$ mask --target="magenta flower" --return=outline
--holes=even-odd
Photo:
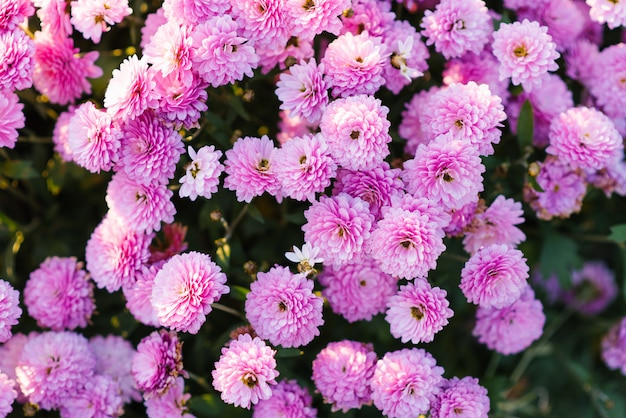
[[[22,310],[19,305],[19,292],[13,288],[9,282],[0,279],[0,343],[6,343],[12,336],[11,327],[18,324],[18,320],[21,316]]]
[[[219,179],[220,175],[224,171],[224,167],[219,160],[222,155],[222,151],[216,150],[212,144],[211,146],[204,146],[196,152],[190,145],[188,148],[188,154],[192,161],[185,166],[186,174],[179,181],[181,185],[179,192],[180,197],[188,197],[194,202],[199,195],[209,200],[212,195],[218,191]]]
[[[536,299],[531,288],[527,286],[520,298],[511,305],[500,309],[496,308],[488,308],[479,306],[476,312],[476,322],[473,333],[481,343],[486,344],[489,349],[494,350],[504,355],[515,354],[524,350],[542,335],[545,318],[541,302]]]
[[[157,116],[176,129],[183,127],[188,130],[199,127],[199,120],[202,113],[208,109],[206,102],[208,95],[206,89],[209,85],[202,78],[193,72],[189,85],[187,85],[174,73],[170,73],[167,77],[163,77],[160,73],[155,73],[156,89],[159,96],[159,103],[156,112]]]
[[[396,338],[400,338],[403,343],[410,341],[414,344],[421,342],[432,342],[435,334],[443,329],[453,315],[453,311],[449,307],[449,303],[446,298],[447,292],[437,287],[432,288],[426,279],[419,278],[401,287],[399,292],[390,298],[387,304],[388,308],[385,318],[390,325],[390,332]]]
[[[35,319],[40,327],[50,328],[55,331],[72,330],[78,327],[82,328],[86,327],[95,308],[95,303],[93,295],[93,283],[88,279],[87,272],[82,269],[83,263],[78,262],[75,257],[62,258],[58,257],[48,257],[41,263],[40,267],[31,273],[24,289],[24,302],[27,307],[29,315]]]
[[[396,418],[411,417],[427,413],[434,398],[440,391],[439,387],[442,381],[443,368],[437,365],[431,354],[422,349],[405,349],[386,353],[382,359],[378,360],[371,384],[373,401],[375,406],[390,418]]]
[[[187,401],[191,398],[190,394],[184,392],[185,386],[183,377],[178,376],[165,393],[156,395],[145,400],[146,412],[147,416],[151,418],[195,418],[193,415],[189,414],[186,405]]]
[[[388,143],[392,142],[389,133],[390,123],[387,118],[389,110],[380,100],[368,95],[357,95],[335,100],[329,104],[321,119],[320,126],[321,132],[328,144],[330,151],[338,165],[351,170],[361,170],[370,169],[380,165],[389,153]]]
[[[308,280],[305,273],[292,274],[287,267],[274,266],[267,273],[259,272],[256,281],[252,282],[246,298],[245,307],[246,317],[260,338],[269,340],[272,345],[280,345],[284,347],[298,347],[306,345],[319,335],[319,328],[324,322],[322,317],[323,299],[313,294],[313,281]]]
[[[23,111],[23,104],[19,102],[18,96],[14,92],[0,90],[0,120],[2,120],[2,124],[0,124],[0,147],[14,148],[19,136],[17,129],[22,129],[25,125],[25,117]]]
[[[468,376],[461,379],[457,377],[445,381],[441,388],[442,390],[431,405],[430,418],[458,418],[462,417],[483,418],[488,418],[488,413],[490,409],[490,400],[487,394],[487,390],[479,384],[478,379]]]
[[[12,405],[18,395],[17,391],[15,389],[16,384],[14,380],[10,379],[6,374],[0,372],[0,416],[6,417],[13,409]]]
[[[383,69],[386,61],[390,54],[383,43],[381,38],[369,35],[367,31],[355,36],[349,32],[340,36],[328,45],[322,60],[326,74],[325,81],[335,97],[347,97],[362,94],[372,95],[384,84]]]
[[[123,293],[126,300],[126,307],[136,320],[146,325],[152,326],[156,328],[160,327],[160,322],[150,300],[154,283],[154,278],[159,270],[156,266],[152,265],[148,267],[144,266],[134,274],[134,281],[126,284],[122,287]]]
[[[317,418],[317,410],[312,407],[312,399],[307,389],[302,387],[294,380],[283,380],[276,385],[272,390],[272,396],[266,400],[260,400],[253,409],[252,418],[271,418],[280,417],[303,418]]]
[[[73,161],[73,157],[72,157],[68,142],[69,130],[69,124],[74,113],[75,108],[71,107],[68,110],[60,113],[56,121],[52,136],[52,140],[54,144],[54,151],[59,154],[62,161],[69,162]]]
[[[571,273],[571,287],[562,294],[562,298],[565,303],[576,310],[586,315],[595,315],[600,313],[605,310],[618,295],[618,288],[616,283],[615,274],[602,261],[591,261],[585,263],[582,268]]]
[[[32,4],[29,0],[4,0],[0,2],[0,32],[12,31],[19,25],[24,22],[25,19],[33,15],[35,11]]]
[[[231,15],[238,24],[243,38],[251,40],[254,44],[263,47],[272,49],[279,48],[285,44],[290,36],[291,23],[287,19],[286,11],[284,6],[285,0],[246,0],[232,1],[230,3],[232,7]]]
[[[362,34],[365,30],[374,36],[383,36],[385,32],[392,26],[396,17],[395,13],[391,11],[391,3],[384,1],[357,0],[352,2],[350,9],[347,13],[342,14],[341,19],[343,23],[342,33],[350,32],[355,35]]]
[[[22,30],[0,31],[0,57],[3,57],[3,62],[0,66],[0,90],[10,91],[17,90],[21,90],[32,86],[35,44]]]
[[[72,33],[73,29],[70,19],[70,11],[65,0],[33,0],[32,3],[37,9],[37,16],[40,21],[42,31],[54,34],[62,38],[68,37]]]
[[[289,66],[299,62],[307,61],[314,58],[313,39],[304,39],[296,37],[290,37],[284,46],[277,48],[271,48],[254,46],[259,57],[259,65],[263,74],[267,74],[277,66],[281,71],[286,70]]]
[[[602,351],[601,355],[604,362],[610,369],[619,370],[624,375],[626,375],[626,318],[622,318],[609,329],[602,339],[601,345]]]
[[[114,123],[110,115],[103,111],[96,108],[93,102],[89,101],[78,106],[71,117],[68,128],[67,141],[72,160],[82,167],[94,173],[102,171],[109,171],[119,159],[119,155],[122,137],[122,133],[116,123]]]
[[[510,77],[514,85],[521,85],[526,91],[530,91],[534,88],[541,86],[544,77],[548,72],[557,70],[556,60],[560,55],[556,50],[556,45],[548,33],[548,28],[540,25],[535,21],[525,19],[521,22],[505,23],[500,25],[499,29],[493,35],[493,53],[500,63],[500,78],[505,79]]]
[[[74,0],[70,2],[71,10],[71,23],[76,30],[82,33],[85,39],[91,39],[96,45],[100,42],[102,34],[109,31],[111,26],[121,22],[127,16],[133,13],[128,4],[128,0]]]
[[[362,259],[365,242],[369,237],[374,219],[369,210],[366,202],[359,198],[354,198],[345,193],[341,193],[334,197],[321,196],[319,202],[314,202],[304,213],[307,223],[302,226],[305,240],[319,250],[319,254],[326,263],[337,266]]]
[[[450,223],[443,228],[447,236],[462,236],[473,220],[475,214],[479,206],[479,202],[472,202],[465,205],[459,209],[449,211],[451,218]]]
[[[608,27],[612,29],[626,25],[626,5],[618,1],[616,2],[609,0],[586,0],[586,4],[590,7],[589,11],[589,15],[592,21],[602,24],[606,22]]]
[[[398,128],[398,132],[401,137],[407,141],[404,148],[405,154],[414,155],[419,144],[427,144],[432,139],[428,127],[424,126],[422,121],[426,118],[427,110],[430,110],[427,104],[431,96],[441,89],[437,86],[433,86],[428,90],[423,90],[414,95],[412,99],[405,104],[405,109],[402,113],[402,119]]]
[[[174,330],[196,334],[212,309],[211,304],[219,300],[222,295],[229,293],[229,287],[225,285],[227,277],[208,255],[195,252],[190,252],[185,254],[175,255],[167,261],[155,276],[152,291],[151,302],[161,324]]]
[[[292,28],[289,34],[306,39],[312,39],[317,35],[326,32],[336,35],[338,35],[342,27],[342,21],[338,18],[346,10],[350,9],[351,5],[351,0],[285,0],[284,8],[285,8],[286,19]]]
[[[164,0],[162,6],[165,18],[169,21],[174,21],[179,23],[190,24],[194,26],[203,22],[212,17],[229,14],[231,8],[229,0],[211,0],[210,2],[195,0]]]
[[[95,373],[98,375],[104,375],[109,377],[116,383],[121,396],[124,403],[128,403],[141,400],[141,395],[135,386],[133,378],[131,374],[131,364],[128,360],[134,356],[135,350],[129,341],[119,336],[109,335],[105,337],[97,335],[88,340],[96,356],[96,362]]]
[[[158,8],[156,12],[148,14],[145,18],[144,24],[141,28],[141,37],[140,46],[143,50],[157,31],[159,27],[167,23],[171,19],[165,16],[165,4],[170,4],[172,2],[164,1],[162,5],[163,7]],[[195,0],[191,0],[192,2]]]
[[[14,382],[14,387],[17,392],[17,401],[21,403],[27,403],[27,398],[22,392],[17,382],[16,367],[20,358],[24,346],[29,339],[31,337],[37,334],[36,332],[32,332],[27,336],[21,333],[14,334],[8,341],[0,345],[0,369],[8,378]]]
[[[235,340],[231,340],[228,347],[223,347],[219,361],[215,363],[215,368],[212,372],[214,388],[221,393],[221,398],[224,402],[249,409],[252,404],[256,404],[261,400],[269,399],[272,395],[272,389],[269,385],[277,385],[276,378],[280,374],[276,369],[275,351],[269,347],[256,336],[253,340],[249,334],[242,334]]]
[[[95,375],[84,381],[84,385],[81,389],[62,400],[59,410],[62,418],[104,417],[119,417],[124,413],[123,404],[119,386],[110,376]]]
[[[434,229],[443,229],[451,222],[451,216],[441,206],[434,203],[425,197],[417,197],[406,193],[404,194],[392,196],[392,201],[390,206],[411,212],[416,212],[428,216],[429,221]]]
[[[579,55],[572,57],[580,61],[579,70],[581,80],[588,86],[598,108],[611,118],[626,118],[626,99],[622,96],[623,87],[622,80],[626,75],[626,45],[622,43],[610,46],[599,52],[596,44],[588,45],[582,43],[580,51],[573,51]]]
[[[294,116],[301,116],[311,123],[316,123],[320,120],[328,102],[328,94],[326,84],[323,79],[323,74],[324,68],[323,64],[317,65],[315,59],[311,59],[306,63],[296,64],[289,67],[289,71],[281,74],[277,84],[276,95],[281,102],[280,109],[287,110]]]
[[[224,181],[224,187],[235,191],[238,201],[250,202],[254,197],[267,192],[271,195],[279,195],[281,186],[275,170],[276,149],[272,141],[265,135],[260,138],[254,137],[244,137],[237,140],[231,149],[226,151],[225,171],[227,176]]]
[[[348,340],[336,342],[331,342],[325,348],[321,350],[313,361],[312,367],[313,371],[312,378],[318,392],[324,397],[324,402],[332,405],[332,412],[342,410],[344,413],[353,408],[359,409],[363,405],[371,402],[371,390],[369,384],[372,378],[377,358],[372,345]]]
[[[160,72],[164,78],[171,74],[182,81],[184,85],[189,86],[193,80],[192,67],[193,41],[192,37],[193,27],[188,24],[183,24],[173,21],[168,21],[157,29],[145,46],[143,50],[143,55],[148,63],[152,64],[153,69]]]

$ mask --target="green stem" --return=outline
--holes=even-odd
[[[492,355],[483,377],[484,380],[488,380],[492,378],[494,376],[502,356],[500,353],[493,351]]]
[[[208,391],[213,391],[213,388],[207,383],[206,379],[191,372],[187,371],[188,377],[199,385],[204,389]]]
[[[237,216],[233,221],[227,228],[226,234],[225,234],[224,238],[224,242],[227,242],[232,236],[236,227],[241,221],[244,217],[251,203],[247,203],[243,208]]]
[[[218,303],[214,303],[210,306],[215,309],[220,310],[224,312],[229,313],[241,319],[244,319],[243,315],[238,311],[234,309]]]

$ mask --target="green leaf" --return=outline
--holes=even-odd
[[[231,290],[229,294],[230,297],[236,300],[245,301],[250,290],[244,287],[236,285],[232,285],[229,290]]]
[[[617,224],[619,225],[614,225],[610,228],[611,232],[608,237],[609,239],[621,244],[622,243],[626,242],[626,224]]]
[[[545,190],[541,187],[537,181],[536,177],[530,176],[528,176],[528,182],[533,189],[538,192],[541,193],[545,192]]]
[[[0,164],[0,172],[6,176],[10,178],[19,180],[26,179],[34,178],[39,176],[39,174],[33,167],[31,161],[13,160],[11,161],[6,161]]]
[[[250,203],[247,210],[249,215],[254,219],[260,223],[264,225],[265,221],[261,213],[258,208],[254,205]]]
[[[517,132],[518,142],[519,146],[522,151],[528,147],[532,147],[533,142],[534,128],[534,120],[533,109],[531,103],[527,99],[522,106],[518,119],[517,126]]]
[[[578,246],[574,240],[547,228],[540,256],[541,272],[546,278],[553,274],[557,275],[560,284],[565,288],[569,288],[571,284],[571,271],[581,267],[582,263],[582,259],[578,254]]]

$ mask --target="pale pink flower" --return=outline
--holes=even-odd
[[[128,6],[128,0],[73,0],[71,3],[71,22],[75,29],[83,34],[85,39],[91,39],[96,45],[100,42],[102,34],[109,31],[111,26],[121,22],[124,18],[132,13],[132,9]]]
[[[210,146],[204,146],[196,152],[190,145],[188,148],[188,154],[192,161],[185,166],[186,175],[179,179],[181,185],[179,192],[180,197],[188,197],[194,202],[199,195],[209,200],[212,195],[218,191],[219,179],[220,175],[224,171],[224,167],[219,160],[223,153],[212,145]]]

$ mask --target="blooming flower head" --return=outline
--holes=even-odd
[[[586,4],[590,7],[589,13],[591,20],[602,24],[607,22],[607,26],[611,29],[626,25],[626,6],[623,2],[610,0],[586,0]]]
[[[65,0],[33,0],[32,3],[37,9],[37,17],[39,18],[42,31],[55,34],[60,37],[67,37],[72,33],[73,29],[70,19],[70,11]]]
[[[419,278],[401,287],[399,292],[390,298],[387,304],[388,308],[385,319],[390,325],[390,332],[396,338],[400,338],[403,343],[410,341],[414,344],[421,342],[432,342],[435,334],[448,324],[448,319],[453,316],[453,311],[448,307],[449,303],[446,298],[447,292],[437,287],[432,288],[425,278]]]
[[[571,288],[565,291],[562,297],[564,302],[580,312],[587,315],[594,315],[599,313],[606,309],[611,302],[615,299],[618,293],[614,272],[609,269],[603,262],[597,261],[591,261],[584,264],[580,270],[573,271],[571,275]]]
[[[19,292],[13,288],[9,282],[0,279],[0,343],[4,343],[12,337],[11,327],[18,324],[18,320],[22,314],[22,310],[19,305]]]
[[[588,39],[580,37],[568,49],[564,55],[565,61],[566,74],[573,79],[577,80],[587,86],[592,86],[592,81],[596,72],[596,65],[598,65],[600,54],[598,45]],[[616,74],[611,70],[619,68],[613,68],[605,74],[605,79],[612,79]],[[609,47],[603,51],[607,51],[613,48]],[[592,90],[596,97],[596,92]],[[605,96],[609,98],[609,93]]]
[[[399,418],[418,415],[427,413],[434,398],[440,391],[439,385],[442,381],[443,368],[437,365],[431,354],[422,349],[405,349],[386,353],[382,359],[378,360],[371,383],[373,404],[384,414],[390,418]]]
[[[339,267],[326,266],[318,278],[320,282],[324,287],[323,294],[334,312],[343,316],[350,323],[361,320],[371,321],[373,315],[384,312],[390,297],[397,293],[397,279],[381,270],[371,257],[366,257],[362,262],[346,264]]]
[[[623,96],[625,87],[622,81],[626,75],[626,45],[622,43],[605,48],[600,52],[597,51],[597,45],[581,45],[581,50],[577,52],[581,55],[578,59],[583,61],[579,64],[582,81],[586,81],[592,95],[599,109],[603,111],[606,115],[612,118],[622,118],[626,117],[626,100]]]
[[[286,69],[290,66],[313,58],[315,52],[313,48],[313,39],[304,39],[297,37],[291,36],[285,45],[279,48],[255,47],[259,58],[259,65],[263,74],[267,74],[277,66],[281,71]]]
[[[83,387],[63,400],[60,406],[60,414],[62,418],[104,417],[119,417],[124,413],[123,402],[119,386],[110,376],[100,375],[95,375],[85,380]]]
[[[353,0],[350,8],[343,13],[341,17],[343,24],[342,33],[350,32],[356,36],[366,31],[375,36],[382,36],[393,24],[396,17],[395,13],[391,11],[391,3],[372,0]]]
[[[91,39],[96,45],[100,42],[102,34],[110,30],[110,26],[121,22],[127,16],[133,13],[128,4],[128,0],[74,0],[70,2],[71,10],[71,22],[75,29],[83,34],[85,39]]]
[[[272,345],[280,345],[284,347],[298,347],[306,345],[319,335],[319,327],[324,323],[322,316],[323,300],[313,293],[313,281],[307,279],[305,273],[292,274],[287,267],[274,266],[267,273],[259,272],[256,280],[250,286],[250,291],[247,295],[245,305],[246,317],[260,338],[269,340]]]
[[[109,335],[106,337],[96,335],[89,340],[96,357],[95,373],[98,375],[104,375],[110,377],[117,385],[124,403],[130,403],[131,400],[138,401],[142,398],[135,385],[131,373],[131,364],[128,360],[132,358],[135,353],[135,350],[129,341],[119,336]]]
[[[626,162],[622,161],[618,162],[607,167],[607,168],[590,174],[588,173],[587,179],[593,186],[602,190],[607,197],[609,197],[614,193],[620,196],[626,196]]]
[[[7,416],[13,409],[12,405],[18,394],[15,388],[16,383],[5,374],[0,372],[0,416]]]
[[[222,295],[228,293],[230,289],[226,285],[226,276],[208,255],[195,252],[190,252],[182,254],[175,255],[165,263],[155,276],[152,291],[151,302],[161,324],[174,330],[196,334],[212,309],[211,304],[219,300]]]
[[[24,290],[24,302],[28,309],[29,315],[35,319],[40,327],[50,328],[56,331],[67,329],[72,330],[78,327],[85,328],[95,308],[93,293],[93,282],[89,281],[86,271],[82,269],[83,264],[77,261],[75,257],[62,258],[58,257],[49,257],[41,263],[40,267],[31,273]]]
[[[493,34],[493,53],[500,63],[500,78],[505,79],[510,77],[514,85],[522,85],[526,91],[530,91],[534,88],[541,86],[543,77],[550,71],[555,71],[558,67],[556,60],[560,55],[556,50],[556,44],[552,41],[552,37],[547,33],[548,28],[540,25],[535,21],[525,19],[521,22],[517,21],[509,24],[505,23]]]
[[[285,257],[290,261],[298,264],[298,272],[308,274],[316,271],[314,267],[316,263],[322,263],[324,260],[318,257],[319,249],[313,247],[308,243],[305,242],[302,246],[301,251],[297,246],[292,246],[293,252],[286,252]]]
[[[190,85],[192,81],[193,75],[191,70],[192,66],[193,42],[192,37],[193,27],[187,24],[183,24],[173,21],[169,21],[159,27],[143,50],[143,54],[147,61],[151,64],[153,69],[160,72],[163,77],[173,74],[183,81],[183,84]]]
[[[159,27],[167,23],[170,19],[165,16],[165,4],[169,2],[165,1],[163,3],[163,7],[158,8],[156,12],[148,14],[145,18],[144,24],[141,28],[141,36],[140,47],[143,49],[147,45],[154,34],[155,34]]]
[[[202,112],[206,111],[208,107],[206,103],[208,95],[206,89],[209,85],[196,73],[192,71],[190,80],[187,84],[173,72],[164,78],[158,71],[155,75],[156,89],[159,96],[158,108],[155,110],[158,117],[176,129],[183,127],[188,130],[199,127],[199,121]]]
[[[369,237],[374,219],[369,210],[366,202],[359,198],[354,198],[345,193],[341,193],[333,197],[321,196],[319,201],[314,202],[304,213],[307,223],[302,226],[305,240],[318,250],[325,263],[332,264],[337,266],[360,259],[365,248],[364,244]]]
[[[493,29],[490,16],[483,0],[470,0],[459,2],[452,0],[442,0],[436,7],[434,11],[426,10],[421,25],[423,29],[422,33],[427,39],[427,45],[435,45],[435,49],[448,59],[463,56],[467,51],[478,55],[488,41]]]
[[[285,0],[284,8],[285,8],[286,19],[290,22],[292,35],[308,39],[312,39],[317,35],[326,32],[338,35],[342,27],[342,21],[338,18],[344,11],[350,8],[351,0]]]
[[[265,191],[272,195],[279,195],[281,186],[275,170],[276,149],[272,141],[265,135],[260,138],[254,137],[247,137],[239,138],[234,144],[232,148],[226,151],[225,171],[227,176],[224,181],[224,187],[235,191],[238,201],[250,202],[253,197],[262,195]]]
[[[91,86],[86,78],[99,78],[102,74],[102,69],[94,64],[100,53],[94,50],[80,55],[78,48],[74,48],[74,43],[71,37],[65,38],[58,38],[49,33],[37,31],[34,40],[35,46],[33,80],[34,87],[41,93],[47,96],[51,103],[62,105],[72,103],[84,93],[91,94]]]
[[[33,57],[35,50],[35,43],[21,30],[4,31],[0,30],[0,56],[4,58],[1,66],[0,64],[0,90],[11,91],[16,90],[20,90],[31,87],[32,83],[33,64]]]
[[[277,84],[276,94],[281,102],[280,109],[289,110],[292,115],[297,116],[301,116],[311,123],[316,123],[320,120],[328,102],[328,95],[326,85],[323,79],[323,73],[324,69],[323,64],[317,65],[315,59],[311,59],[306,63],[292,65],[287,72],[282,73]]]
[[[45,410],[49,410],[57,408],[71,395],[80,389],[84,384],[85,380],[93,376],[96,362],[96,357],[87,339],[81,335],[70,332],[55,332],[49,331],[30,337],[24,347],[16,368],[17,380],[23,393],[28,397],[28,401]]]
[[[0,0],[0,32],[12,31],[27,18],[33,15],[35,11],[31,2],[27,0]]]
[[[164,11],[164,16],[166,20],[195,26],[213,17],[218,16],[230,14],[231,6],[229,0],[213,0],[209,1],[199,0],[164,0],[162,8]]]
[[[220,175],[223,171],[224,167],[219,160],[222,155],[222,151],[216,150],[212,144],[211,146],[204,146],[196,152],[190,145],[188,148],[188,152],[191,162],[185,167],[186,173],[179,181],[181,185],[179,192],[180,197],[189,197],[193,202],[199,196],[209,199],[218,189]]]
[[[325,139],[321,134],[293,138],[276,151],[275,167],[276,175],[280,181],[283,195],[302,201],[305,200],[314,201],[316,193],[323,192],[330,184],[336,173],[336,165],[330,153]]]
[[[125,284],[122,288],[124,296],[126,299],[126,307],[137,321],[149,326],[158,327],[161,325],[151,301],[152,290],[154,283],[154,278],[159,270],[155,265],[148,266],[144,266],[134,274],[134,281]]]
[[[622,318],[610,328],[603,338],[601,345],[602,351],[601,356],[608,368],[615,370],[620,370],[623,375],[626,375],[626,318]]]
[[[371,402],[371,390],[368,384],[372,378],[377,357],[372,345],[348,340],[330,343],[314,358],[312,366],[313,370],[312,379],[317,389],[323,397],[325,403],[332,404],[332,412],[341,410],[345,412],[353,408],[359,408],[363,405]]]
[[[535,298],[534,293],[530,287],[526,287],[519,299],[509,306],[502,308],[488,308],[479,306],[476,312],[476,322],[473,333],[481,343],[486,344],[489,349],[494,350],[504,355],[515,354],[524,350],[542,335],[545,318],[542,303]]]
[[[186,405],[187,401],[191,398],[190,394],[184,392],[185,386],[183,377],[178,376],[166,392],[149,398],[144,401],[147,416],[151,418],[195,418],[192,414],[188,413],[188,409]]]
[[[131,363],[131,371],[136,387],[143,393],[145,400],[153,396],[165,393],[171,385],[175,384],[176,378],[180,375],[187,375],[183,369],[182,358],[182,342],[180,342],[175,332],[171,331],[159,330],[161,331],[155,331],[141,340],[133,357]]]
[[[272,396],[268,399],[259,401],[253,409],[252,418],[273,418],[278,417],[301,418],[317,418],[317,410],[312,407],[312,399],[307,389],[303,388],[294,380],[282,380],[272,390]]]
[[[329,104],[321,119],[320,126],[321,131],[329,146],[331,154],[337,163],[344,168],[352,170],[365,170],[380,165],[389,152],[388,143],[392,142],[389,133],[390,123],[387,118],[390,109],[383,105],[381,101],[373,96],[365,95],[357,95],[335,100]]]
[[[69,162],[73,161],[71,150],[68,143],[69,124],[76,108],[70,107],[68,110],[60,113],[56,121],[52,136],[52,140],[54,144],[54,151],[59,154],[62,161]]]
[[[576,107],[563,112],[551,123],[549,136],[550,144],[546,150],[547,153],[554,155],[562,161],[569,164],[574,168],[579,168],[587,170],[599,170],[615,163],[621,159],[624,149],[621,136],[610,119],[604,114],[594,108],[584,107]]]
[[[423,90],[415,94],[411,100],[405,104],[405,108],[402,113],[402,119],[398,128],[398,134],[406,141],[404,152],[413,156],[419,144],[427,144],[432,139],[432,135],[426,126],[423,126],[423,121],[426,113],[431,110],[427,104],[431,96],[441,89],[436,85],[427,90]]]
[[[291,22],[287,20],[287,16],[285,6],[285,0],[230,0],[232,8],[231,15],[238,24],[241,31],[241,36],[245,38],[253,41],[255,45],[268,48],[279,48],[286,43],[290,36]]]
[[[212,372],[214,388],[221,393],[221,398],[224,402],[249,409],[252,404],[256,404],[261,400],[269,399],[272,395],[272,389],[269,385],[277,385],[276,378],[280,374],[276,369],[275,351],[269,347],[256,336],[253,340],[249,334],[241,334],[236,340],[232,340],[228,347],[223,347],[219,361],[215,363],[215,368]]]
[[[527,280],[529,276],[529,268],[521,251],[502,244],[494,244],[480,248],[466,263],[461,273],[460,287],[468,301],[487,308],[502,308],[510,305],[518,299],[527,286]]]
[[[68,128],[68,135],[67,142],[73,161],[91,172],[109,171],[114,165],[118,161],[122,135],[118,126],[113,121],[109,114],[96,108],[93,102],[89,101],[78,106],[71,117]]]
[[[13,148],[18,139],[18,134],[17,129],[22,129],[25,125],[25,117],[23,111],[23,104],[19,102],[18,96],[14,92],[0,90],[0,118],[3,122],[0,126],[0,147]]]
[[[450,380],[446,380],[442,386],[442,390],[431,405],[430,418],[487,418],[490,407],[490,401],[485,388],[478,383],[478,379],[468,376],[461,379],[454,377]]]
[[[383,69],[386,61],[390,54],[383,43],[381,38],[369,35],[367,31],[356,36],[349,32],[340,36],[328,45],[322,61],[325,70],[327,87],[332,88],[333,97],[347,97],[359,94],[367,94],[372,95],[384,84]]]
[[[389,28],[383,35],[386,44],[391,53],[384,69],[385,87],[397,95],[405,85],[409,85],[416,78],[422,76],[428,67],[427,59],[429,58],[429,51],[422,41],[414,26],[407,21],[403,21],[395,20]]]

